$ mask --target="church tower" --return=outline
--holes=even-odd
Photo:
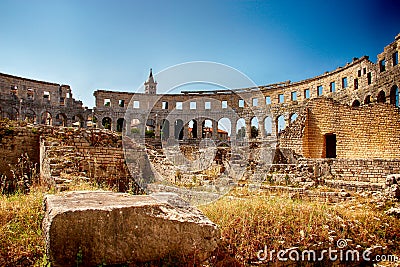
[[[150,69],[150,73],[148,78],[146,82],[144,83],[145,87],[145,94],[156,94],[156,90],[157,82],[154,81],[154,78],[152,73],[152,69]]]

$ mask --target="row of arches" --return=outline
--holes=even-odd
[[[101,124],[102,128],[126,133],[128,135],[144,135],[150,137],[159,137],[166,139],[172,137],[178,140],[191,139],[209,138],[221,140],[229,140],[233,138],[239,139],[244,138],[251,138],[275,136],[284,130],[288,124],[292,123],[298,118],[298,113],[293,113],[288,116],[281,115],[275,118],[271,116],[265,117],[260,121],[256,115],[251,118],[238,118],[234,119],[226,117],[220,118],[218,121],[210,118],[203,118],[193,119],[185,123],[183,119],[178,118],[174,119],[168,118],[158,120],[149,118],[144,122],[137,118],[133,118],[128,124],[124,118],[113,119],[110,117],[105,117],[101,118]]]
[[[384,103],[388,102],[393,105],[397,107],[399,107],[399,91],[398,87],[395,85],[393,85],[389,92],[389,96],[387,96],[385,91],[383,90],[379,91],[376,98],[376,102],[379,103]],[[366,95],[364,99],[363,104],[369,104],[372,102],[371,99],[372,96],[370,94]],[[351,106],[354,107],[359,107],[361,104],[360,100],[357,99],[352,102]]]
[[[65,113],[57,113],[54,117],[49,111],[43,111],[38,117],[36,112],[31,109],[24,110],[21,115],[18,109],[13,107],[13,108],[6,110],[2,110],[0,107],[0,118],[6,118],[12,120],[19,120],[34,124],[52,125],[57,126],[72,126],[85,127],[85,118],[80,114],[76,114],[69,119]]]

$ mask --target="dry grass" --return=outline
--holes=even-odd
[[[33,187],[30,194],[25,195],[21,194],[17,194],[10,196],[0,195],[0,266],[32,266],[36,262],[43,257],[45,251],[44,240],[42,235],[41,224],[43,216],[43,210],[42,206],[43,194],[42,190]]]
[[[285,195],[260,195],[256,196],[249,194],[245,196],[239,197],[226,197],[214,203],[201,207],[202,211],[221,228],[223,242],[219,250],[210,262],[211,266],[235,266],[249,265],[257,261],[256,253],[267,245],[269,251],[273,249],[277,250],[297,247],[301,250],[308,249],[320,250],[330,247],[336,248],[336,241],[341,238],[347,239],[350,249],[363,249],[376,245],[387,246],[386,254],[400,255],[400,220],[384,214],[383,210],[388,208],[391,202],[379,209],[369,198],[358,198],[353,201],[333,205],[310,201],[292,200]],[[0,196],[0,266],[41,266],[46,264],[45,247],[41,226],[43,215],[42,205],[44,190],[40,188],[33,188],[28,195],[18,194],[10,196]],[[70,189],[75,190],[98,190],[98,187],[82,182],[77,182]]]
[[[292,200],[285,196],[275,196],[265,195],[263,196],[250,196],[242,198],[226,197],[210,205],[202,207],[202,211],[213,221],[220,226],[223,239],[223,247],[220,251],[219,261],[227,260],[232,261],[229,257],[233,255],[236,263],[245,265],[258,261],[257,252],[267,246],[269,251],[286,249],[297,247],[301,252],[306,249],[320,251],[329,247],[336,248],[336,240],[345,238],[348,242],[347,248],[362,250],[376,245],[387,246],[386,254],[394,254],[400,257],[400,220],[386,215],[367,200],[359,199],[349,202],[333,205],[301,200]]]

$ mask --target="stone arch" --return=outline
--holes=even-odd
[[[58,126],[61,126],[66,127],[67,125],[67,117],[65,113],[58,113],[55,117],[54,124]]]
[[[377,98],[377,102],[380,103],[385,103],[386,101],[386,95],[384,91],[382,90],[378,93]]]
[[[162,140],[167,140],[169,138],[170,134],[170,124],[168,120],[167,119],[163,119],[162,121],[161,128],[161,134],[160,132]]]
[[[182,120],[181,119],[177,119],[174,124],[174,135],[175,139],[179,140],[183,140],[184,132],[183,133],[184,124]]]
[[[47,112],[49,111],[45,111],[41,114],[41,118],[40,123],[46,125],[52,125],[52,117],[51,113]]]
[[[116,131],[119,132],[123,132],[124,129],[125,131],[126,126],[126,122],[124,118],[118,118],[117,120]]]
[[[231,120],[228,118],[225,117],[218,120],[218,139],[223,140],[228,140],[232,130]]]
[[[188,129],[188,137],[191,138],[198,138],[198,123],[196,119],[193,119],[189,121],[188,124],[187,131]]]
[[[371,95],[367,95],[364,100],[364,104],[370,104],[371,102]]]
[[[252,138],[256,138],[259,134],[259,122],[257,117],[255,116],[251,119],[250,124],[251,124],[251,128],[250,137]]]
[[[32,124],[36,122],[36,113],[31,109],[27,109],[25,112],[25,118],[24,118],[26,122],[31,123],[32,123]]]
[[[140,125],[141,123],[139,119],[135,118],[133,118],[130,123],[130,133],[134,135],[140,134]]]
[[[236,133],[237,139],[242,139],[246,137],[246,123],[244,118],[241,118],[237,120],[236,125]]]
[[[273,132],[273,122],[272,117],[268,116],[264,119],[264,124],[265,136],[271,136]]]
[[[202,138],[209,138],[213,137],[213,133],[215,135],[212,131],[213,131],[213,121],[210,119],[205,119],[202,124]]]
[[[84,127],[84,123],[85,121],[82,115],[81,114],[77,114],[72,117],[72,125],[76,127],[80,127],[78,128]]]
[[[391,88],[390,93],[390,104],[392,104],[396,106],[397,107],[399,107],[399,90],[397,86],[395,85]]]
[[[104,129],[112,130],[111,129],[112,125],[112,119],[109,117],[104,117],[102,120],[102,125]]]
[[[356,100],[353,101],[351,106],[354,107],[359,107],[361,105],[360,101],[356,99]]]
[[[292,123],[298,118],[298,114],[296,113],[292,113],[290,116],[290,122]]]
[[[286,124],[284,115],[281,115],[277,117],[276,121],[277,129],[277,133],[279,134],[286,128]]]

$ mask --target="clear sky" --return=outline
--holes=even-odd
[[[157,0],[149,1],[107,0],[0,0],[0,72],[35,79],[71,85],[74,97],[83,101],[86,106],[92,107],[94,103],[93,92],[98,89],[135,92],[147,77],[150,67],[156,73],[175,64],[192,61],[213,61],[228,65],[246,74],[258,85],[288,80],[296,81],[315,76],[344,65],[355,57],[369,55],[371,60],[376,62],[376,55],[400,33],[400,0],[327,0],[289,1],[285,0],[263,1],[214,0],[192,1],[177,1]]]

